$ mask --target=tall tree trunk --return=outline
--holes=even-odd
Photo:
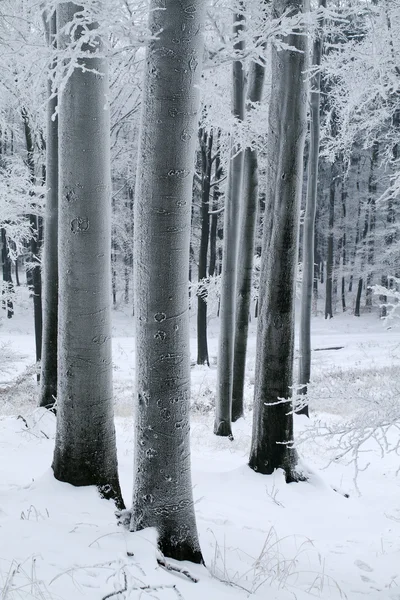
[[[325,319],[333,317],[333,273],[334,251],[334,233],[333,229],[334,225],[334,219],[335,199],[337,183],[337,172],[335,164],[332,164],[331,169],[331,179],[329,191],[329,218],[328,225],[329,229],[328,238],[326,269],[326,288],[325,311]]]
[[[115,499],[117,506],[123,506],[118,477],[113,407],[111,340],[111,273],[110,256],[111,234],[111,194],[108,89],[107,63],[105,59],[95,54],[102,51],[101,40],[97,37],[95,43],[81,45],[86,57],[78,59],[79,68],[74,69],[67,82],[60,98],[59,129],[59,349],[56,438],[53,465],[54,474],[57,479],[77,486],[96,485],[102,497]],[[59,31],[74,20],[83,8],[79,5],[70,2],[57,5],[57,27]],[[70,41],[69,36],[64,35],[59,38],[61,49],[65,49]],[[78,27],[75,31],[76,40],[85,31]],[[98,25],[91,22],[88,29],[95,31]]]
[[[46,147],[46,203],[44,235],[43,268],[42,272],[43,282],[43,328],[41,374],[41,382],[39,400],[39,406],[53,408],[57,394],[58,320],[58,117],[56,113],[57,103],[57,97],[52,98],[51,80],[48,84],[47,126]],[[55,10],[51,16],[44,14],[47,42],[50,46],[56,47],[56,15]]]
[[[366,305],[370,311],[372,307],[372,292],[373,272],[375,248],[375,242],[376,208],[376,202],[377,184],[376,171],[379,155],[379,143],[375,142],[371,150],[370,173],[368,183],[368,192],[369,196],[368,200],[370,207],[369,230],[367,253],[367,261],[369,268],[366,283]]]
[[[232,138],[231,143],[231,153],[228,174],[228,181],[225,201],[224,222],[224,237],[221,290],[220,323],[218,358],[216,410],[214,426],[215,435],[232,437],[231,424],[233,372],[235,316],[237,259],[240,200],[241,194],[244,157],[244,153]],[[233,63],[233,114],[236,119],[243,122],[245,114],[245,78],[243,65],[240,60]],[[244,14],[234,14],[234,36],[240,35],[244,28]],[[244,42],[238,40],[234,47],[239,52],[244,49]]]
[[[272,48],[272,80],[274,84],[271,90],[267,152],[267,196],[260,282],[260,304],[259,309],[252,439],[249,466],[256,471],[269,474],[279,467],[285,471],[287,481],[297,480],[299,476],[296,472],[296,453],[293,447],[293,418],[290,401],[281,403],[281,398],[289,398],[293,380],[294,318],[295,280],[298,256],[298,229],[303,166],[303,149],[306,130],[306,109],[307,97],[304,71],[307,52],[307,36],[291,34],[283,38],[284,43],[298,50]],[[279,19],[287,10],[294,16],[303,10],[302,0],[272,0],[272,17]]]
[[[237,278],[236,313],[234,348],[232,403],[232,422],[243,416],[243,400],[245,373],[249,319],[250,312],[255,230],[257,213],[258,195],[258,157],[256,149],[247,148],[245,152],[244,163],[243,190],[243,202],[241,208],[241,217],[239,241],[240,252],[238,256]],[[249,76],[249,87],[248,92],[249,110],[257,103],[261,102],[265,73],[265,67],[257,63],[252,63]]]
[[[318,289],[318,285],[320,277],[321,260],[319,246],[319,237],[316,226],[315,224],[314,231],[314,265],[313,296],[313,311],[315,316],[319,315],[318,314],[318,298],[319,294]],[[318,211],[316,214],[316,224],[318,219]]]
[[[39,259],[39,254],[42,242],[41,235],[41,219],[36,215],[30,213],[29,218],[32,234],[30,242],[30,267],[33,296],[34,312],[35,345],[36,355],[36,362],[41,361],[42,339],[42,294],[41,273]],[[27,166],[28,166],[32,183],[36,185],[36,179],[34,159],[34,141],[28,114],[27,110],[23,107],[22,114],[27,154]]]
[[[15,260],[15,272],[16,284],[18,288],[20,286],[19,271],[19,257],[17,256]]]
[[[361,253],[360,272],[363,273],[365,264],[368,260],[367,238],[369,230],[370,225],[371,203],[371,196],[369,196],[365,212],[364,219],[364,225],[363,230],[361,234],[362,248]],[[359,279],[356,297],[354,316],[360,317],[361,311],[361,300],[362,292],[364,285],[364,280],[362,276]],[[371,170],[369,178],[371,178]],[[371,169],[372,171],[372,163],[371,165]],[[369,184],[370,186],[370,179]]]
[[[111,235],[111,281],[112,301],[114,308],[117,303],[117,258],[116,227],[112,226]],[[112,221],[115,217],[115,201],[116,200],[112,199]]]
[[[212,277],[216,274],[217,252],[217,241],[218,221],[219,213],[215,211],[219,210],[219,201],[221,194],[219,183],[223,175],[223,168],[221,164],[220,147],[220,137],[221,133],[218,129],[216,153],[214,159],[215,166],[214,173],[213,196],[211,221],[210,230],[210,247],[209,270],[209,276]]]
[[[5,228],[1,228],[1,250],[2,272],[4,286],[3,290],[3,294],[7,297],[3,302],[3,307],[7,312],[7,317],[8,319],[12,318],[14,311],[13,302],[11,298],[11,295],[13,291],[12,270],[12,263],[11,259],[9,255],[8,246],[8,242]]]
[[[347,180],[343,167],[342,178],[341,196],[342,206],[343,227],[342,240],[342,266],[344,271],[347,264],[347,249],[346,245],[347,241],[346,228],[346,221],[347,211],[346,207],[347,195]],[[344,313],[346,310],[346,303],[345,280],[345,276],[343,272],[341,283],[341,297],[342,309]]]
[[[202,562],[195,521],[191,479],[189,431],[190,367],[188,274],[192,186],[199,98],[198,93],[202,55],[202,28],[204,0],[185,0],[165,3],[153,0],[150,4],[150,30],[154,36],[147,48],[140,145],[135,206],[136,371],[136,398],[134,480],[133,506],[131,516],[131,531],[154,526],[158,531],[158,542],[163,554],[179,560]]]
[[[356,187],[358,199],[358,206],[356,228],[356,234],[355,239],[354,250],[352,254],[351,263],[351,274],[349,280],[349,286],[348,290],[350,294],[353,288],[354,272],[358,251],[358,247],[360,239],[360,226],[361,208],[360,185],[361,161],[359,155],[357,159],[357,164]]]
[[[312,61],[317,70],[311,79],[310,102],[311,119],[310,144],[308,168],[307,195],[303,234],[303,278],[301,296],[301,308],[299,350],[299,393],[307,395],[307,386],[310,380],[311,368],[311,319],[314,275],[314,253],[315,225],[317,202],[318,170],[320,131],[320,73],[318,68],[321,62],[323,40],[322,39],[323,17],[319,21],[319,29],[314,40]],[[306,405],[297,412],[308,416],[308,406]],[[320,0],[319,7],[326,7],[326,0]]]
[[[362,295],[363,283],[363,278],[359,278],[357,291],[355,304],[355,308],[354,315],[358,317],[360,317],[361,296]]]
[[[198,281],[200,282],[207,277],[207,262],[209,241],[210,223],[210,202],[212,159],[213,136],[212,132],[208,133],[201,128],[200,133],[201,163],[202,167],[201,188],[201,230],[198,269]],[[202,293],[198,293],[197,322],[197,364],[202,365],[207,364],[209,367],[209,362],[207,336],[207,304],[205,295],[205,291],[203,288]]]

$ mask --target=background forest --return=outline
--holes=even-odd
[[[83,0],[78,4],[56,0],[1,0],[0,5],[0,218],[2,277],[0,281],[0,598],[159,598],[300,598],[350,598],[359,593],[373,599],[400,600],[398,474],[400,407],[397,381],[400,343],[396,322],[400,292],[399,232],[400,212],[400,6],[398,1],[205,0]]]

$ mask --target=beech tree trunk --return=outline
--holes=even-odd
[[[311,119],[310,128],[310,145],[308,167],[307,194],[303,233],[303,277],[301,297],[301,309],[299,347],[299,393],[306,395],[311,373],[311,321],[314,273],[314,256],[315,224],[317,203],[318,169],[320,133],[320,73],[318,69],[311,79],[310,102]],[[322,48],[323,42],[322,38],[323,18],[319,19],[319,30],[316,34],[313,47],[313,66],[318,68],[321,64]],[[308,416],[308,406],[306,405],[297,412]],[[326,7],[326,0],[320,0],[319,7]]]
[[[249,466],[257,472],[269,474],[279,467],[285,471],[287,481],[299,480],[300,476],[296,471],[297,457],[292,445],[293,439],[293,415],[291,409],[291,401],[280,403],[280,399],[290,397],[293,380],[294,323],[295,280],[298,256],[298,229],[303,167],[303,149],[306,130],[306,113],[307,97],[304,71],[307,52],[307,37],[300,35],[288,35],[282,40],[289,46],[294,46],[298,51],[272,49],[272,84],[269,114],[269,125],[267,151],[267,194],[261,269],[253,421],[253,428]],[[303,10],[302,0],[272,0],[272,17],[278,19],[288,10],[293,16]]]
[[[232,139],[231,146],[231,154],[228,173],[227,191],[225,199],[221,289],[220,304],[220,324],[218,358],[216,410],[214,426],[215,435],[232,437],[231,423],[232,403],[233,370],[236,292],[237,258],[239,222],[240,201],[242,189],[242,183],[244,152]],[[233,61],[233,115],[240,121],[244,121],[245,111],[245,79],[242,61]],[[234,14],[234,34],[239,36],[244,27],[244,16],[240,14]],[[234,47],[238,51],[242,51],[244,47],[244,42],[237,42]]]
[[[244,167],[240,230],[239,241],[240,252],[238,256],[237,278],[236,313],[234,348],[233,380],[232,397],[232,421],[239,419],[243,414],[243,400],[246,360],[249,319],[250,313],[252,277],[254,254],[254,245],[258,198],[258,157],[256,149],[247,148],[244,157]],[[252,63],[249,76],[248,102],[249,100],[249,111],[255,103],[261,102],[265,73],[265,67],[257,63]]]
[[[111,235],[111,192],[108,89],[107,62],[101,57],[102,47],[101,40],[97,37],[94,44],[84,44],[82,49],[88,55],[77,60],[81,68],[74,69],[67,82],[60,98],[59,125],[59,301],[59,349],[57,411],[57,426],[53,466],[54,475],[59,480],[78,486],[96,485],[102,497],[113,499],[118,507],[123,507],[118,477],[113,408],[111,340],[111,272],[110,257]],[[71,2],[57,5],[57,31],[75,19],[83,7]],[[70,42],[69,36],[63,35],[58,39],[62,49]],[[78,26],[74,31],[77,38],[83,32]],[[98,29],[95,22],[88,25],[92,31]]]
[[[168,557],[202,563],[196,527],[192,493],[189,432],[190,366],[188,275],[192,187],[199,99],[198,85],[200,77],[203,46],[201,33],[204,11],[204,0],[184,0],[166,3],[162,0],[152,0],[150,4],[150,30],[155,37],[149,43],[146,56],[140,145],[135,206],[135,258],[136,374],[134,486],[130,528],[132,532],[153,526],[158,530],[160,550]]]
[[[39,400],[39,406],[53,408],[57,394],[58,320],[58,117],[55,113],[57,105],[57,97],[48,100],[47,113],[46,161],[46,203],[44,233],[44,247],[42,263],[43,297],[43,330],[41,368],[41,382]],[[47,43],[55,48],[56,42],[56,15],[55,10],[50,18],[44,15]],[[52,90],[50,80],[48,86],[48,96],[51,97]]]

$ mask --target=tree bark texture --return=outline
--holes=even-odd
[[[78,59],[82,68],[75,68],[68,80],[60,98],[59,127],[59,315],[58,323],[59,349],[56,438],[53,465],[54,474],[57,479],[77,486],[96,485],[104,498],[113,498],[118,506],[123,506],[118,477],[113,407],[111,340],[111,271],[110,258],[111,236],[111,195],[108,90],[107,62],[101,55],[103,45],[97,37],[92,45],[82,45],[88,56]],[[60,33],[63,27],[79,16],[82,7],[69,1],[57,6],[57,28]],[[66,35],[60,35],[58,42],[64,49],[70,40]],[[80,36],[81,30],[77,26],[75,36]],[[96,31],[97,23],[88,26]]]
[[[150,30],[156,36],[147,47],[138,170],[136,181],[134,253],[135,269],[136,364],[134,489],[130,528],[134,531],[153,526],[158,530],[160,548],[165,555],[180,560],[202,562],[196,527],[192,493],[189,432],[190,372],[188,275],[192,187],[199,101],[198,85],[200,77],[203,46],[202,31],[204,0],[185,0],[177,1],[153,0],[150,4]]]
[[[221,293],[220,302],[220,325],[218,354],[216,412],[214,426],[214,434],[221,436],[232,437],[231,424],[233,372],[235,318],[237,258],[240,204],[244,158],[244,152],[232,139],[224,215]],[[245,78],[243,65],[241,61],[233,61],[233,115],[240,121],[244,121],[245,111]],[[244,16],[240,14],[234,14],[234,34],[239,36],[244,27]],[[235,43],[235,49],[240,52],[244,50],[244,41]]]
[[[310,145],[308,167],[307,194],[303,233],[303,276],[301,296],[301,308],[299,346],[299,394],[307,394],[307,385],[310,381],[311,369],[311,318],[312,308],[315,252],[314,248],[317,199],[320,130],[320,73],[318,69],[311,78],[310,101]],[[318,31],[314,40],[312,62],[314,67],[318,68],[321,63],[323,41],[322,36],[323,18],[320,18]],[[297,411],[308,416],[308,405]],[[320,0],[319,5],[325,7],[327,0]]]
[[[51,98],[52,91],[50,80],[48,86],[47,126],[46,147],[46,202],[44,232],[44,247],[42,263],[43,301],[43,325],[41,371],[41,380],[39,402],[39,406],[50,408],[54,406],[57,390],[58,324],[58,117],[55,113],[57,106],[57,97]],[[45,16],[46,35],[48,44],[54,47],[56,43],[56,15],[55,10],[49,19]]]
[[[252,276],[254,257],[254,246],[258,198],[258,157],[256,149],[246,148],[244,159],[243,188],[242,193],[243,197],[240,212],[240,224],[239,243],[240,253],[238,254],[235,327],[232,402],[232,421],[239,419],[243,414],[243,401],[248,333],[251,299]],[[257,103],[261,103],[265,72],[265,67],[257,63],[252,63],[249,76],[249,85],[248,92],[249,110]]]
[[[292,446],[293,438],[293,415],[290,401],[280,403],[280,399],[287,399],[290,395],[293,376],[295,280],[298,256],[298,226],[303,167],[303,151],[306,123],[307,90],[304,76],[307,41],[305,36],[289,35],[282,40],[290,46],[294,46],[298,51],[272,49],[272,83],[270,104],[267,155],[267,184],[266,209],[260,280],[260,301],[258,322],[253,427],[249,466],[257,472],[269,474],[279,467],[285,471],[287,481],[298,480],[300,476],[296,473],[296,453]],[[272,0],[272,18],[281,18],[287,9],[294,15],[303,9],[302,0]]]

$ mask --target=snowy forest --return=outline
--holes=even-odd
[[[0,285],[0,600],[144,600],[347,599],[400,600],[400,308],[400,0],[13,0],[0,0],[0,218],[2,275]]]

